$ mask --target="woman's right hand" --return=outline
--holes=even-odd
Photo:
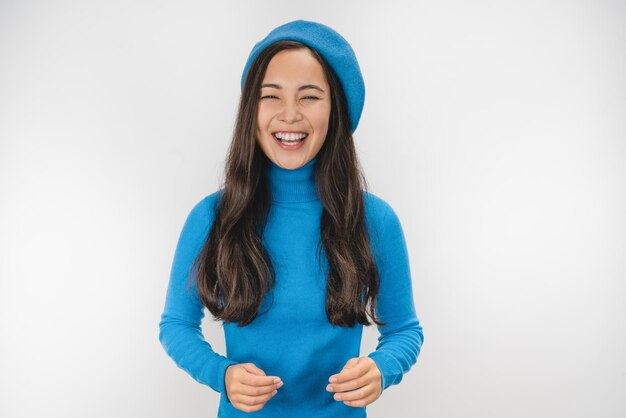
[[[274,396],[283,383],[279,377],[275,376],[266,376],[265,372],[257,367],[252,363],[241,363],[228,366],[225,373],[225,383],[226,393],[232,405],[236,408],[245,412],[255,412],[263,408],[266,402]]]

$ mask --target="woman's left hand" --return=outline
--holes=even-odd
[[[382,383],[381,374],[376,364],[370,357],[364,356],[365,357],[352,358],[348,361],[340,373],[330,376],[329,383],[326,390],[330,392],[335,392],[334,399],[338,401],[343,401],[346,405],[356,407],[364,407],[374,402],[380,397],[382,390]],[[336,382],[332,380],[336,378]]]

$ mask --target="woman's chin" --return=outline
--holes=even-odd
[[[275,155],[273,161],[279,166],[283,168],[292,170],[301,167],[307,163],[306,153],[299,153],[296,155],[292,153],[287,153],[290,155],[285,155],[282,153],[279,155]]]

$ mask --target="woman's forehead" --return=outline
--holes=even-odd
[[[263,85],[270,84],[275,88],[295,88],[300,89],[307,84],[318,85],[322,84],[326,85],[325,75],[322,66],[312,54],[307,50],[290,50],[286,51],[282,51],[275,55],[269,63],[264,76]]]

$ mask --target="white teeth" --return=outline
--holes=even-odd
[[[308,135],[305,133],[298,133],[300,134],[292,133],[281,133],[279,132],[275,134],[276,137],[282,140],[291,141],[295,141],[300,140],[306,137]]]

